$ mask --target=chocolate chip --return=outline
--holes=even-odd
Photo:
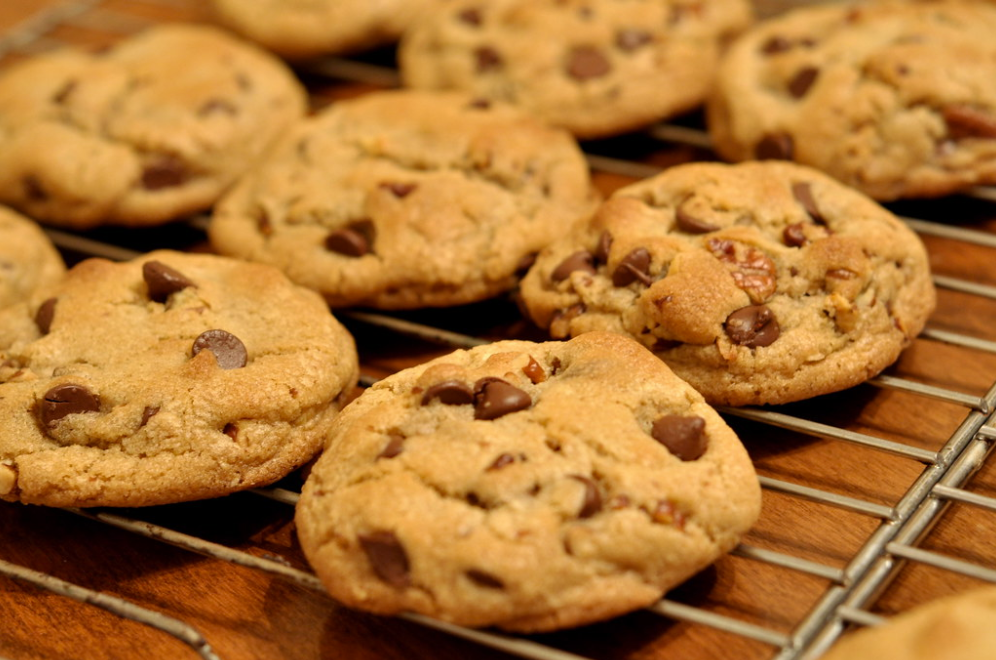
[[[393,458],[400,454],[403,450],[403,446],[405,437],[397,433],[390,433],[388,437],[388,441],[387,443],[377,457],[378,459],[383,458]]]
[[[237,441],[239,429],[235,423],[227,423],[222,430],[223,434],[227,435],[229,437],[234,441]]]
[[[345,256],[356,257],[361,257],[371,252],[372,248],[374,228],[371,221],[362,221],[334,230],[328,234],[325,240],[325,247],[329,250]]]
[[[100,412],[100,398],[82,385],[68,383],[53,387],[46,392],[39,406],[39,415],[42,422],[46,427],[52,427],[60,420],[68,415],[81,413]]]
[[[782,237],[785,244],[790,247],[800,247],[806,244],[808,240],[805,235],[804,230],[805,224],[800,222],[787,226],[783,231]]]
[[[502,380],[495,378],[485,378],[478,381],[475,385],[474,407],[475,411],[475,419],[484,420],[493,420],[508,414],[529,408],[532,404],[532,400],[528,393]]]
[[[142,269],[143,278],[147,285],[148,295],[151,300],[162,303],[172,294],[194,285],[192,281],[178,271],[156,260],[144,262]]]
[[[375,573],[385,582],[397,588],[404,588],[410,585],[409,561],[406,551],[394,533],[389,531],[378,531],[367,534],[358,535],[359,544],[366,555]]]
[[[952,139],[977,138],[996,139],[996,116],[983,110],[967,105],[949,105],[942,108],[942,116],[947,125],[949,135]]]
[[[485,72],[497,69],[501,67],[503,63],[501,56],[494,48],[485,46],[475,49],[476,68],[478,72]]]
[[[572,49],[568,55],[565,69],[568,75],[576,80],[581,81],[601,77],[609,73],[611,69],[611,64],[601,50],[593,46],[579,46]]]
[[[797,72],[795,76],[788,82],[788,91],[794,98],[799,99],[803,97],[809,90],[817,78],[819,73],[819,69],[815,67],[805,67]]]
[[[34,319],[35,323],[39,330],[43,335],[47,335],[50,331],[52,322],[53,322],[57,299],[53,297],[46,300],[41,304],[36,312]]]
[[[480,26],[482,22],[482,16],[479,8],[473,7],[475,8],[466,8],[457,13],[457,18],[463,23],[474,26]]]
[[[693,234],[701,234],[719,230],[719,226],[701,219],[688,213],[685,209],[685,205],[681,203],[676,210],[675,215],[676,223],[679,229],[685,232]]]
[[[639,280],[642,284],[649,286],[653,281],[649,273],[651,258],[649,251],[641,247],[633,250],[622,260],[612,274],[613,286],[620,287],[626,286],[635,281]]]
[[[474,98],[468,105],[471,109],[484,110],[490,109],[491,105],[491,101],[485,98]]]
[[[785,37],[775,35],[764,42],[761,47],[761,52],[767,55],[775,54],[787,51],[793,47],[793,43]]]
[[[621,50],[628,52],[634,51],[651,42],[653,38],[649,32],[644,30],[632,28],[625,28],[617,31],[615,41],[616,46]]]
[[[791,135],[784,133],[767,134],[759,141],[755,148],[755,154],[758,160],[770,159],[783,160],[791,160],[794,153],[794,141]]]
[[[515,456],[507,453],[501,453],[486,469],[486,471],[495,471],[514,463],[516,460]]]
[[[159,413],[160,409],[160,406],[146,406],[143,411],[140,423],[140,427],[144,427],[149,421],[152,417]]]
[[[475,569],[471,569],[466,572],[467,577],[475,584],[481,587],[493,589],[504,589],[504,584],[500,579],[488,573]]]
[[[417,184],[413,183],[393,182],[383,182],[379,184],[380,187],[388,190],[398,198],[404,198],[417,188]]]
[[[606,230],[600,235],[594,256],[597,261],[603,263],[607,263],[613,239],[612,235]]]
[[[780,327],[771,309],[765,305],[752,305],[737,310],[730,314],[724,325],[725,331],[733,343],[751,348],[769,346],[780,336]]]
[[[542,367],[531,355],[529,361],[523,369],[524,374],[528,377],[533,384],[537,384],[546,380],[546,375]]]
[[[247,363],[247,351],[243,342],[234,335],[224,330],[218,329],[213,329],[204,332],[194,340],[191,354],[195,356],[203,350],[208,350],[214,354],[219,367],[226,370],[244,367]]]
[[[581,475],[570,475],[570,477],[582,483],[585,487],[585,491],[583,501],[578,513],[578,518],[588,518],[599,512],[602,508],[602,499],[596,483],[591,478]]]
[[[573,271],[583,271],[593,275],[596,271],[594,264],[594,255],[586,250],[582,250],[572,254],[565,259],[555,268],[551,274],[551,279],[555,282],[559,282],[565,280]]]
[[[707,439],[704,434],[705,422],[703,418],[696,416],[665,415],[655,421],[652,426],[651,436],[663,445],[675,456],[683,461],[692,461],[700,458],[707,448]]]
[[[146,164],[142,174],[142,184],[145,189],[153,191],[181,185],[186,181],[187,175],[186,167],[182,160],[175,156],[167,154],[163,154],[156,157]]]
[[[228,100],[215,98],[216,99],[210,99],[203,103],[197,110],[197,114],[202,117],[218,113],[224,113],[233,116],[238,113],[238,108]]]
[[[811,218],[816,222],[825,224],[825,220],[820,212],[812,195],[811,184],[808,182],[796,182],[792,184],[792,192],[794,197],[800,204]]]
[[[448,380],[433,385],[426,390],[421,401],[421,405],[428,405],[433,399],[437,399],[442,403],[448,405],[461,405],[473,403],[474,399],[474,393],[472,388],[468,385],[460,381],[454,380]]]

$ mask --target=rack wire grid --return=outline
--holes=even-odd
[[[843,482],[834,489],[766,474],[763,456],[757,462],[766,499],[781,498],[814,504],[805,513],[835,520],[842,512],[864,519],[869,532],[853,553],[832,562],[811,559],[805,538],[793,543],[791,521],[766,525],[761,540],[774,529],[788,540],[782,546],[801,548],[797,553],[771,549],[747,539],[730,554],[737,561],[758,564],[786,585],[806,578],[825,585],[804,615],[779,625],[759,624],[729,608],[682,602],[681,589],[647,609],[654,615],[691,626],[702,626],[759,642],[766,650],[759,656],[779,660],[813,660],[823,653],[848,627],[878,625],[889,617],[874,610],[903,570],[943,583],[957,575],[979,584],[996,582],[995,558],[962,552],[957,539],[996,529],[996,499],[991,486],[972,488],[973,475],[992,466],[987,461],[996,438],[996,370],[981,374],[979,391],[970,393],[887,371],[861,387],[875,391],[859,399],[858,406],[878,401],[877,391],[915,399],[914,408],[954,410],[952,427],[934,444],[916,436],[896,440],[891,432],[856,431],[834,421],[842,415],[821,415],[817,406],[719,409],[746,440],[778,433],[780,446],[801,441],[844,443],[871,451],[869,455],[902,462],[913,478],[890,504],[851,494],[862,491]],[[155,23],[186,18],[184,0],[144,0],[140,2],[84,0],[45,6],[0,38],[0,64],[74,41],[81,31],[112,41]],[[75,510],[71,512],[114,528],[284,579],[306,590],[325,592],[316,575],[278,555],[248,552],[142,519],[141,511]],[[100,608],[175,637],[203,659],[219,658],[209,642],[189,623],[139,606],[118,597],[80,587],[49,574],[0,560],[0,575]],[[359,336],[369,330],[450,350],[490,342],[494,335],[467,333],[447,315],[387,314],[354,310],[336,313]],[[541,660],[577,660],[586,657],[532,638],[462,628],[411,613],[400,617],[512,655]],[[923,206],[945,220],[903,217],[924,239],[970,244],[986,250],[996,249],[996,235],[989,224],[958,223],[960,208],[944,201]],[[397,72],[387,63],[362,59],[330,58],[310,64],[302,74],[326,82],[350,82],[375,88],[397,86]],[[143,252],[121,232],[79,234],[51,229],[48,234],[70,259],[94,256],[127,260]],[[618,155],[618,144],[584,145],[593,171],[633,179],[649,176],[668,166]],[[708,157],[709,140],[695,119],[653,126],[638,138]],[[937,325],[932,321],[916,341],[943,345],[962,359],[996,355],[996,341]],[[996,286],[972,278],[935,274],[938,290],[996,305]],[[963,198],[977,215],[996,218],[996,189],[978,187]],[[300,491],[284,484],[250,492],[284,506],[290,518]],[[168,230],[185,246],[202,240],[206,218],[194,218]],[[958,526],[965,510],[992,518],[967,530]],[[360,384],[368,387],[376,378],[365,371]]]

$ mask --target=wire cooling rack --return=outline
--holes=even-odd
[[[896,611],[888,605],[907,584],[976,584],[996,582],[996,557],[963,550],[962,539],[984,535],[983,545],[996,546],[996,469],[988,460],[996,435],[996,343],[990,328],[968,333],[943,314],[931,321],[910,351],[926,346],[932,364],[888,371],[857,389],[862,394],[822,397],[820,404],[719,410],[741,435],[757,463],[766,501],[781,501],[776,521],[763,511],[759,528],[731,553],[729,562],[788,588],[801,583],[820,585],[808,606],[792,617],[757,616],[747,603],[714,603],[708,598],[688,598],[683,587],[646,610],[649,614],[668,620],[756,642],[757,658],[814,660],[849,627],[879,624]],[[42,6],[0,39],[0,64],[69,42],[116,39],[159,21],[188,19],[190,3],[179,0],[114,1],[86,0]],[[485,320],[469,324],[448,313],[385,314],[355,310],[336,313],[360,340],[372,332],[393,345],[413,342],[443,350],[469,347],[514,334],[521,324],[504,301],[494,316],[484,307]],[[74,514],[129,533],[286,580],[306,591],[325,592],[319,580],[298,561],[272,553],[249,552],[148,520],[142,511],[79,510]],[[653,127],[639,136],[641,157],[634,159],[631,141],[584,144],[593,173],[630,179],[644,178],[666,167],[645,144],[709,159],[709,142],[699,120],[693,117]],[[0,559],[0,575],[96,607],[170,635],[206,660],[220,657],[194,624],[82,586]],[[996,251],[993,223],[966,221],[966,215],[996,218],[996,189],[978,188],[959,201],[895,208],[924,239]],[[893,473],[908,475],[907,481],[878,492],[865,481],[828,483],[824,477],[806,481],[806,464],[787,472],[765,457],[792,443],[847,443],[871,473],[877,462],[888,462]],[[93,256],[127,260],[156,245],[183,249],[203,242],[206,217],[193,219],[141,237],[114,230],[79,234],[52,229],[48,233],[70,260]],[[462,628],[416,615],[399,617],[512,655],[541,660],[587,659],[561,637],[537,639]],[[340,83],[386,88],[397,85],[397,73],[383,57],[322,60],[300,71],[317,88],[316,106],[328,101],[323,91]],[[951,296],[949,307],[990,305],[996,318],[996,271],[962,273],[934,275],[941,296]],[[803,524],[796,527],[798,516],[822,516],[824,525],[861,529],[858,542],[847,552],[821,556]],[[944,358],[978,362],[981,374],[969,387],[950,387],[941,376]],[[300,484],[292,479],[246,495],[274,502],[291,519]],[[882,424],[875,415],[865,419],[865,409],[886,409],[895,400],[904,410],[923,411],[908,425]],[[361,385],[368,386],[390,366],[365,364]],[[922,420],[949,419],[943,427]],[[788,514],[799,504],[803,513]]]

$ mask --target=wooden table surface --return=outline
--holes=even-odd
[[[660,607],[581,629],[528,637],[470,639],[408,618],[383,618],[347,610],[307,584],[240,561],[247,556],[310,576],[295,539],[291,504],[250,492],[218,500],[132,511],[100,511],[101,521],[75,512],[0,503],[0,657],[8,660],[70,658],[174,658],[219,657],[225,660],[349,658],[508,658],[493,646],[510,641],[514,654],[540,658],[573,657],[641,660],[735,658],[743,660],[804,657],[831,642],[845,621],[864,618],[864,611],[885,617],[923,602],[996,579],[996,466],[987,454],[995,433],[988,408],[996,402],[996,193],[982,189],[977,195],[893,205],[895,212],[918,220],[939,286],[939,305],[926,331],[877,382],[797,404],[739,414],[723,411],[746,445],[766,486],[761,519],[739,549],[668,595]],[[159,20],[209,21],[198,0],[95,1],[79,2],[4,0],[0,3],[1,67],[60,43],[103,45]],[[641,175],[624,165],[634,162],[659,167],[713,156],[701,145],[661,141],[647,134],[585,146],[593,155],[623,160],[623,167],[594,158],[596,184],[607,193]],[[342,314],[359,344],[364,375],[375,378],[450,350],[450,346],[404,334],[359,315]],[[396,314],[393,318],[486,339],[535,336],[510,300],[502,299],[458,309]],[[191,249],[204,241],[197,225],[180,224],[160,231],[94,232],[86,237],[143,250],[160,241]],[[381,80],[342,80],[302,73],[319,105],[376,87]],[[130,604],[198,637],[191,643],[93,603],[107,596],[112,608]],[[233,556],[199,553],[161,541],[164,529],[234,550]],[[60,580],[85,590],[77,600],[36,583]],[[110,524],[119,516],[156,525],[124,530]],[[64,245],[69,259],[87,255],[72,242]],[[291,492],[299,485],[295,475],[281,485]],[[945,237],[947,228],[962,228],[968,233]],[[693,115],[681,125],[697,126]]]

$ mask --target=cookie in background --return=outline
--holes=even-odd
[[[66,267],[61,255],[37,223],[8,208],[0,206],[0,308],[28,299],[36,291],[56,284],[65,273]]]

